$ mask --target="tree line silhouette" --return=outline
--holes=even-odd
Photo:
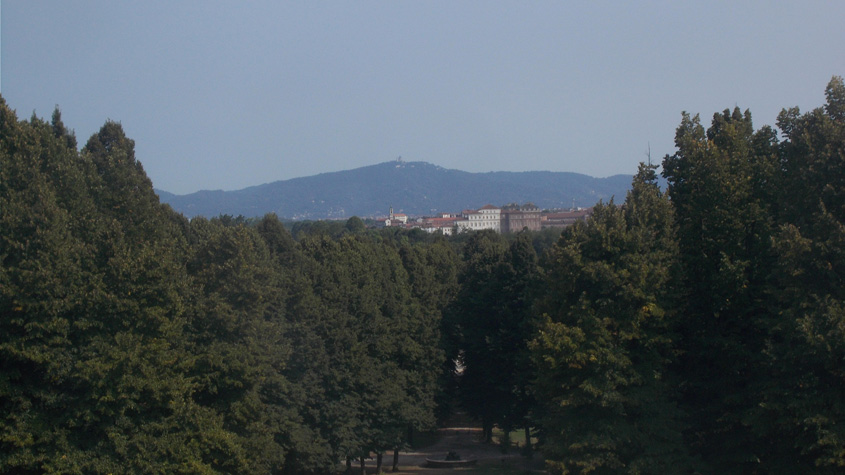
[[[408,447],[415,431],[430,430],[458,407],[479,421],[489,439],[495,426],[536,438],[551,473],[839,473],[845,466],[845,103],[845,84],[835,76],[827,86],[825,106],[806,112],[784,108],[774,127],[753,128],[750,112],[736,108],[715,114],[706,129],[697,115],[683,114],[675,139],[676,151],[661,162],[667,190],[658,186],[657,166],[642,163],[624,200],[598,204],[589,220],[564,229],[503,235],[484,230],[451,237],[394,229],[368,230],[361,220],[284,224],[275,216],[186,218],[161,204],[119,123],[109,121],[80,148],[57,108],[50,120],[20,120],[3,101],[0,106],[0,473],[329,473],[375,452],[380,456]]]

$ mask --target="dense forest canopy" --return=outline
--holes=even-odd
[[[683,113],[676,134],[676,152],[662,161],[666,190],[658,186],[657,166],[641,164],[626,198],[597,204],[591,218],[564,230],[502,235],[483,230],[449,237],[394,229],[368,230],[361,221],[301,223],[289,230],[274,214],[251,220],[228,217],[187,219],[160,202],[119,123],[109,121],[80,148],[57,108],[49,122],[34,116],[24,121],[0,101],[0,473],[330,473],[356,459],[406,448],[415,431],[429,430],[458,409],[477,419],[489,439],[494,426],[535,436],[551,473],[841,473],[845,468],[845,100],[844,80],[835,76],[826,88],[826,105],[808,112],[784,108],[774,127],[753,128],[751,113],[737,108],[714,114],[707,128],[698,115]]]

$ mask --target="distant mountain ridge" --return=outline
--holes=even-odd
[[[466,209],[476,209],[488,203],[496,205],[531,202],[543,209],[593,206],[599,200],[607,201],[612,197],[621,203],[630,187],[632,175],[617,175],[605,178],[595,178],[578,173],[538,171],[473,173],[443,168],[426,162],[406,162],[397,160],[354,169],[274,182],[234,191],[201,191],[181,196],[156,189],[161,200],[188,217],[201,216],[211,217],[223,214],[251,217],[273,212],[283,219],[320,219],[385,216],[392,205],[394,211],[412,215],[431,215],[444,212],[456,213]]]

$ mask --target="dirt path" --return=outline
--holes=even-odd
[[[499,446],[481,442],[481,428],[446,428],[438,430],[438,441],[432,445],[412,451],[399,453],[399,472],[392,472],[393,453],[384,454],[382,470],[386,473],[409,474],[429,473],[433,474],[464,474],[468,472],[483,473],[482,470],[494,473],[544,473],[542,457],[536,455],[530,459],[521,456],[518,449],[511,449],[508,454],[503,454]],[[463,460],[478,459],[475,467],[452,469],[432,468],[426,467],[426,459],[444,459],[449,451],[456,452]],[[368,473],[375,473],[376,460],[367,460]],[[358,464],[353,467],[353,473],[357,473]],[[490,470],[483,470],[486,466]]]

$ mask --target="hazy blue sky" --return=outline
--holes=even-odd
[[[701,114],[707,124],[713,113],[737,105],[751,110],[757,126],[772,124],[782,107],[798,106],[805,110],[823,105],[825,86],[833,75],[845,75],[845,1],[744,2],[500,1],[186,1],[2,0],[2,95],[22,119],[35,114],[48,119],[57,103],[67,126],[74,129],[81,146],[108,118],[121,122],[127,134],[136,141],[136,154],[157,188],[178,193],[207,189],[236,189],[272,181],[358,167],[395,159],[418,160],[467,171],[534,170],[571,171],[597,176],[634,173],[649,147],[656,162],[673,150],[674,131],[684,110]]]

